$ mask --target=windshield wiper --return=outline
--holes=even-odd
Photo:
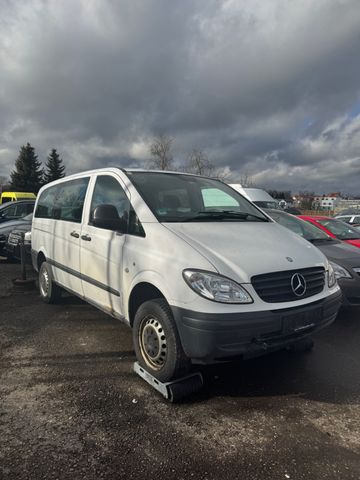
[[[200,211],[195,215],[193,217],[189,217],[183,220],[184,222],[188,222],[200,220],[215,219],[219,219],[219,220],[231,218],[236,219],[246,220],[249,216],[257,219],[261,221],[268,222],[269,220],[265,217],[261,217],[254,214],[249,213],[230,210],[209,210],[207,211]]]

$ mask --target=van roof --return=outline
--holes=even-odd
[[[89,170],[75,173],[49,183],[43,186],[41,190],[51,185],[61,183],[68,180],[80,178],[84,176],[89,175],[101,173],[121,171],[125,173],[139,172],[148,173],[174,174],[193,176],[206,177],[206,176],[189,173],[179,171],[159,170],[152,170],[137,168],[126,168],[118,167],[110,166],[112,167],[107,167]]]

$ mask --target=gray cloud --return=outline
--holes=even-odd
[[[52,146],[59,149],[70,172],[110,164],[134,165],[148,160],[148,146],[153,134],[165,132],[175,137],[175,158],[180,164],[193,147],[202,148],[217,166],[231,169],[235,181],[245,170],[263,185],[279,188],[309,188],[324,191],[331,189],[360,193],[358,184],[360,140],[355,106],[360,99],[360,65],[357,59],[360,43],[360,11],[357,0],[327,0],[292,2],[283,0],[259,1],[212,0],[172,2],[161,0],[112,1],[108,0],[19,1],[0,0],[0,174],[9,174],[20,146],[30,140],[43,160]]]

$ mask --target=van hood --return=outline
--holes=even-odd
[[[202,222],[200,223],[167,223],[163,225],[194,248],[208,260],[220,274],[227,276],[241,283],[250,283],[251,276],[278,271],[291,270],[316,266],[325,266],[326,259],[322,253],[307,241],[278,224],[274,222],[265,223],[251,222]],[[196,268],[196,265],[189,265],[189,268]]]

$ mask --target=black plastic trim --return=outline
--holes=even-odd
[[[184,351],[189,358],[206,363],[229,357],[241,356],[246,357],[260,355],[272,350],[286,347],[295,341],[320,329],[333,322],[341,305],[342,292],[338,290],[337,292],[325,298],[302,306],[273,310],[243,313],[239,304],[239,313],[203,313],[172,306],[171,307]]]

